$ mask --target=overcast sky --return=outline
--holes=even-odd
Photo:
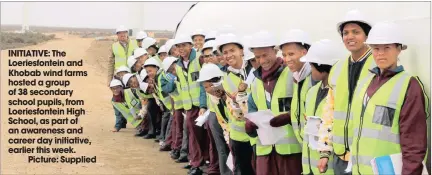
[[[46,26],[71,27],[106,28],[115,28],[120,25],[124,25],[131,28],[144,26],[144,29],[165,30],[175,30],[176,25],[194,2],[25,2],[1,2],[1,24],[22,24],[24,7],[26,7],[28,16],[27,20],[30,27],[31,25]]]

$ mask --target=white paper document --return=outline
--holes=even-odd
[[[196,121],[196,125],[202,127],[204,123],[208,120],[208,115],[209,117],[210,110],[208,110],[204,112],[203,115],[199,116],[195,121]]]
[[[233,171],[234,170],[233,157],[231,152],[230,152],[227,159],[226,164],[231,171]]]
[[[274,117],[271,111],[270,110],[266,110],[264,111],[260,111],[252,113],[248,113],[245,117],[252,121],[254,124],[258,126],[257,133],[258,133],[258,137],[262,145],[272,145],[276,143],[280,140],[286,135],[286,130],[282,127],[274,127],[270,126],[270,120]]]
[[[307,120],[304,133],[311,136],[318,136],[319,128],[320,128],[321,120],[319,117],[313,116],[307,116]]]

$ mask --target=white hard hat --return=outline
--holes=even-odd
[[[162,63],[162,66],[165,71],[166,73],[170,67],[174,62],[178,60],[178,58],[174,57],[168,57],[164,59]]]
[[[235,34],[231,33],[226,33],[228,34],[222,34],[219,36],[217,38],[216,42],[217,46],[216,46],[219,51],[222,52],[222,46],[226,45],[231,43],[238,44],[243,48],[243,44],[241,43],[239,39]]]
[[[267,31],[262,31],[255,33],[252,37],[251,42],[249,46],[249,50],[252,51],[254,47],[255,48],[269,47],[273,47],[277,45],[277,42],[275,36]]]
[[[172,48],[174,45],[175,40],[173,39],[169,39],[165,44],[165,48],[167,53],[169,53],[169,52]]]
[[[402,50],[403,50],[407,49],[407,45],[404,44],[405,42],[403,38],[401,29],[400,28],[396,23],[390,22],[380,22],[373,26],[367,39],[365,43],[366,44],[393,44],[397,43],[398,44],[402,44]]]
[[[213,31],[209,31],[205,36],[205,40],[210,39],[215,39],[217,34],[217,31],[211,30]]]
[[[128,67],[124,66],[121,66],[115,70],[115,74],[120,73],[118,72],[123,72],[124,71],[130,73],[130,69]]]
[[[255,57],[253,53],[248,49],[243,49],[244,55],[244,60],[248,61],[249,60]],[[248,35],[245,36],[244,35],[241,41],[243,44],[245,48],[249,48],[247,46],[249,45],[252,39],[252,36]]]
[[[201,82],[209,80],[216,77],[222,77],[223,75],[223,73],[218,66],[212,63],[206,63],[208,64],[204,64],[199,72],[199,77],[197,81],[197,82]]]
[[[301,62],[317,63],[319,65],[333,65],[340,59],[344,57],[343,47],[339,44],[328,39],[322,39],[312,44],[312,45],[307,54],[300,59]]]
[[[138,60],[135,58],[133,57],[135,56],[130,56],[127,61],[127,62],[129,69],[133,70],[132,69],[132,68]]]
[[[168,52],[166,48],[166,45],[164,45],[160,47],[158,51],[158,54],[163,53],[167,53]]]
[[[123,32],[128,32],[128,29],[124,26],[123,25],[119,26],[116,30],[116,33]]]
[[[216,45],[216,41],[215,40],[211,40],[206,42],[205,41],[204,47],[203,45],[202,51],[206,49],[212,49],[213,52],[213,49]]]
[[[148,37],[146,33],[143,31],[139,31],[137,34],[136,39],[146,39],[144,38]]]
[[[144,64],[144,68],[146,66],[153,65],[158,67],[159,69],[161,67],[159,61],[157,60],[153,57],[148,59],[147,59]]]
[[[311,44],[311,40],[308,34],[302,30],[298,29],[292,29],[283,35],[279,43],[279,46],[277,46],[277,49],[282,49],[280,48],[283,44],[292,43],[297,43],[306,44],[310,46]]]
[[[194,36],[201,35],[205,37],[205,33],[203,29],[197,29],[192,33],[191,38],[192,40]]]
[[[338,22],[336,28],[337,26],[337,30],[341,35],[342,33],[342,31],[340,29],[341,25],[342,25],[348,22],[360,22],[369,25],[370,27],[372,26],[370,22],[368,22],[368,20],[365,15],[358,10],[352,10],[348,12],[347,13],[342,21]]]
[[[142,44],[142,48],[147,49],[151,46],[156,44],[157,41],[153,38],[149,37],[148,37],[144,39]]]
[[[141,70],[141,72],[140,72],[138,77],[139,77],[140,82],[144,82],[144,81],[148,75],[146,70]]]
[[[179,36],[175,38],[173,45],[175,45],[183,43],[188,43],[192,44],[193,43],[191,37],[189,37],[185,35],[179,35]]]
[[[146,50],[143,48],[136,48],[133,52],[133,58],[135,58],[135,59],[143,55],[148,54]]]
[[[125,86],[128,87],[127,84],[129,80],[133,75],[134,77],[134,74],[129,73],[125,74],[122,78],[122,81]]]
[[[139,85],[140,89],[144,91],[145,92],[146,92],[148,87],[148,83],[144,82],[139,82]]]
[[[110,83],[110,87],[121,86],[123,86],[121,81],[117,79],[112,79],[112,81]]]

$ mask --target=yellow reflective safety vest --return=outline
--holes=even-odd
[[[138,115],[141,108],[141,103],[137,94],[136,93],[136,89],[126,88],[128,89],[124,89],[124,94],[127,107],[128,106],[130,113],[131,115],[132,113],[132,118],[136,118],[137,114]]]
[[[337,62],[332,68],[329,75],[328,84],[332,88],[334,96],[334,117],[333,132],[332,130],[333,138],[333,149],[335,154],[339,156],[345,156],[341,159],[348,161],[347,153],[349,152],[353,134],[352,123],[353,123],[349,117],[348,112],[350,111],[351,105],[349,101],[349,69],[350,58],[348,58]],[[370,75],[369,69],[373,69],[376,65],[370,50],[365,54],[368,54],[367,59],[360,73],[359,80],[363,79],[369,75]]]
[[[159,98],[168,110],[171,110],[172,108],[172,104],[170,95],[162,91],[161,80],[163,78],[167,79],[164,71],[162,71],[157,77],[157,83],[158,93],[157,93]]]
[[[121,45],[119,41],[116,42],[112,44],[112,50],[114,54],[115,58],[115,69],[117,69],[122,66],[124,66],[128,67],[127,64],[127,58],[132,55],[134,50],[137,48],[138,48],[136,40],[133,40],[129,39],[128,44],[127,50]]]
[[[300,144],[302,143],[303,139],[302,135],[301,133],[304,128],[304,121],[305,123],[304,115],[305,111],[306,95],[308,91],[312,86],[312,78],[310,73],[303,81],[303,83],[301,89],[299,89],[298,83],[293,83],[293,86],[287,87],[287,91],[291,91],[293,92],[290,110],[292,111],[290,113],[292,126],[295,133],[296,137]]]
[[[137,127],[142,121],[142,119],[138,120],[136,120],[135,121],[134,116],[139,114],[139,110],[134,110],[134,115],[132,115],[132,111],[131,111],[126,103],[127,102],[116,102],[112,101],[112,105],[118,110],[119,110],[124,118],[135,127]]]
[[[388,155],[401,153],[399,125],[399,120],[400,114],[404,101],[410,80],[412,76],[404,71],[402,71],[390,79],[377,90],[372,97],[367,97],[366,91],[375,75],[371,75],[360,81],[356,89],[353,99],[351,117],[353,121],[353,128],[354,132],[352,149],[351,153],[353,162],[353,174],[374,174],[370,163],[373,158]],[[429,114],[429,109],[425,106],[426,114]],[[365,102],[364,98],[369,99]]]
[[[308,139],[306,135],[305,136],[304,131],[303,129],[301,133],[304,137],[302,149],[302,164],[303,174],[317,174],[315,175],[321,174],[318,168],[317,168],[319,160],[320,160],[320,154],[318,150],[312,150],[308,145]],[[305,112],[306,116],[314,116],[321,117],[323,112],[323,108],[325,107],[326,100],[325,98],[321,101],[316,109],[315,108],[317,97],[318,92],[322,85],[322,82],[319,82],[309,90],[307,94],[306,101]],[[333,175],[334,174],[333,167],[333,158],[331,155],[329,158],[327,171],[323,174]],[[305,125],[306,123],[308,121],[305,121]],[[303,115],[302,118],[304,118]]]
[[[271,94],[271,111],[275,117],[281,114],[289,112],[287,106],[290,104],[278,104],[281,103],[288,103],[288,98],[292,97],[290,93],[286,89],[293,84],[290,81],[292,76],[290,72],[288,67],[285,67],[279,76],[277,80],[276,85]],[[259,156],[269,155],[275,146],[276,151],[278,154],[285,155],[297,153],[301,153],[301,146],[298,141],[294,133],[294,131],[291,125],[281,126],[286,130],[286,134],[284,138],[280,140],[274,145],[262,145],[259,139],[257,139],[256,148],[256,154]],[[252,87],[252,92],[254,102],[259,110],[267,110],[266,98],[264,86],[262,80],[257,78],[254,83]]]
[[[200,86],[199,82],[195,81],[198,79],[201,66],[199,62],[199,57],[195,57],[195,59],[191,60],[190,59],[189,65],[187,70],[186,70],[182,67],[178,65],[176,65],[176,73],[178,77],[180,83],[181,91],[180,93],[183,104],[184,110],[188,110],[192,109],[192,106],[196,106],[199,107],[200,105],[199,99],[200,95]],[[180,59],[181,64],[184,63]]]
[[[230,138],[233,140],[241,142],[249,142],[250,137],[247,134],[245,130],[245,121],[238,121],[234,118],[230,118],[229,124],[230,130]],[[238,91],[238,87],[243,81],[242,79],[233,73],[232,72],[228,72],[223,78],[223,80],[222,84],[224,89],[227,93],[232,94],[236,93]]]
[[[224,114],[226,115],[222,115],[222,112],[219,110],[218,105],[214,103],[210,100],[209,102],[208,100],[208,108],[214,111],[210,111],[215,113],[219,124],[224,131],[229,132],[230,130],[230,128],[228,124],[230,119],[231,119],[230,115],[229,110],[226,105],[223,105],[224,109]],[[209,99],[210,98],[208,94],[207,95],[207,99]]]

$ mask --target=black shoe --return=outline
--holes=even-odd
[[[126,128],[126,124],[125,124],[120,127],[122,128]]]
[[[164,145],[160,147],[159,151],[171,151],[171,145]]]
[[[183,169],[191,169],[193,167],[189,164],[188,164],[184,166],[183,165]]]
[[[145,139],[154,139],[156,136],[152,134],[148,134],[143,137]]]
[[[161,139],[158,137],[156,137],[156,139],[154,140],[157,144]]]
[[[203,172],[200,168],[196,167],[197,168],[192,168],[189,174],[187,175],[202,175],[203,173]]]
[[[174,162],[179,163],[183,163],[188,162],[188,159],[185,155],[185,157],[180,157]]]
[[[180,157],[180,152],[177,150],[172,150],[170,154],[172,159],[176,160],[177,159]]]
[[[147,135],[148,132],[146,131],[140,131],[142,132],[137,132],[139,133],[135,134],[135,137],[142,137],[146,135]]]

